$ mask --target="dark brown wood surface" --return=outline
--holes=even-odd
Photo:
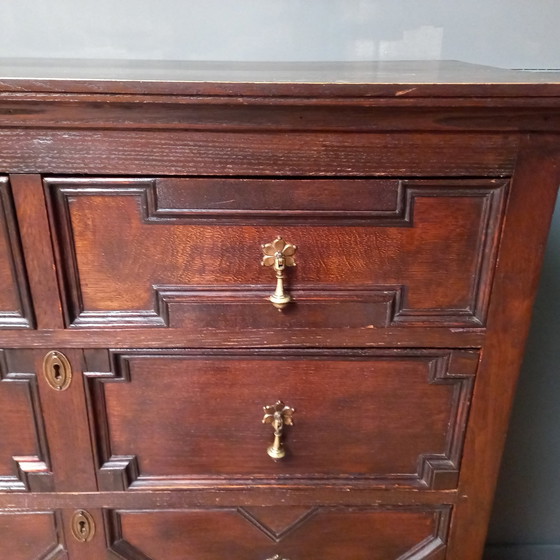
[[[53,259],[53,250],[50,238],[50,230],[45,210],[42,182],[37,175],[16,175],[11,176],[12,190],[16,206],[17,216],[24,253],[26,257],[27,274],[33,299],[33,308],[37,330],[59,329],[63,327],[62,313]]]
[[[33,325],[32,308],[21,250],[18,228],[16,224],[12,199],[7,176],[0,176],[0,261],[2,265],[0,269],[0,328],[29,327]]]
[[[2,412],[5,429],[0,431],[0,492],[54,490],[50,456],[41,403],[38,392],[37,380],[31,352],[24,350],[15,351],[9,350],[0,350],[0,408]]]
[[[518,73],[454,63],[323,64],[87,63],[0,61],[0,411],[0,555],[20,560],[180,559],[188,552],[193,560],[289,558],[479,560],[552,209],[560,178],[560,79],[557,75]],[[275,284],[273,272],[260,266],[261,246],[279,235],[298,245],[297,269],[288,271],[287,286],[296,299],[291,310],[279,314],[266,299]],[[296,408],[295,425],[285,428],[287,459],[276,463],[266,455],[273,429],[261,423],[263,407],[279,399]],[[66,354],[74,376],[67,390],[52,389],[43,374],[43,358],[50,349]],[[79,542],[70,529],[76,510],[89,512],[97,528],[91,542]]]
[[[514,175],[508,216],[505,223],[500,258],[496,272],[494,291],[489,318],[487,341],[483,353],[474,398],[464,457],[465,465],[460,478],[460,492],[470,498],[460,504],[454,515],[449,555],[467,560],[475,560],[481,557],[492,502],[486,497],[493,495],[518,373],[520,368],[539,276],[548,230],[560,181],[560,137],[531,138],[527,137]],[[460,544],[468,539],[471,544],[467,551]],[[529,187],[538,184],[538,191]]]
[[[100,469],[98,475],[100,490],[125,490],[130,484],[137,488],[177,488],[193,479],[252,478],[289,485],[294,477],[301,484],[323,479],[330,484],[367,479],[373,485],[451,488],[455,485],[474,373],[478,362],[477,352],[431,353],[422,352],[268,353],[239,354],[231,352],[111,355],[112,372],[88,372],[92,423],[97,425],[94,439],[98,448]],[[262,426],[263,406],[275,404],[279,399],[295,409],[295,425],[285,429],[287,456],[277,463],[265,452],[273,439],[271,426]],[[148,405],[145,395],[151,395]]]
[[[168,326],[174,328],[227,328],[232,330],[311,328],[385,327],[394,324],[458,326],[483,326],[507,182],[501,181],[371,181],[370,192],[353,191],[352,181],[244,181],[238,187],[243,193],[247,185],[259,195],[230,199],[236,180],[224,179],[225,190],[219,202],[211,199],[213,191],[203,192],[210,182],[185,179],[143,180],[68,180],[54,178],[46,182],[52,198],[51,229],[58,231],[57,264],[65,290],[65,309],[70,326]],[[279,235],[298,246],[297,266],[287,273],[287,282],[297,301],[280,315],[265,299],[274,289],[275,277],[271,269],[261,267],[261,245],[272,241]],[[261,209],[269,188],[275,193],[281,183],[283,190],[300,193],[302,207],[319,204],[314,193],[324,185],[331,191],[329,213],[324,210],[292,210],[284,206]],[[347,198],[361,204],[371,204],[371,210],[350,211]],[[236,210],[217,209],[222,200]],[[200,202],[188,193],[198,187]],[[222,184],[215,180],[214,190]]]
[[[117,527],[112,536],[110,547],[125,558],[164,560],[179,560],[187,556],[202,560],[227,557],[236,560],[275,558],[303,557],[308,558],[320,557],[329,560],[348,558],[359,560],[380,560],[405,558],[414,550],[414,559],[443,559],[446,510],[384,510],[356,508],[320,508],[316,509],[296,508],[257,508],[244,509],[186,510],[153,512],[145,511],[120,511],[112,514],[110,523]],[[174,535],[169,539],[161,539],[162,534]]]
[[[29,512],[23,511],[0,511],[0,546],[3,557],[15,560],[32,560],[47,558],[54,560],[64,560],[68,558],[65,552],[60,516],[52,511],[33,511]]]

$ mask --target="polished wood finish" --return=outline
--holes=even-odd
[[[321,480],[329,484],[344,483],[350,472],[355,481],[370,481],[370,485],[455,488],[467,411],[479,353],[468,351],[434,353],[392,351],[328,352],[208,352],[203,354],[184,352],[111,354],[112,372],[88,372],[92,422],[97,424],[94,438],[98,452],[100,490],[124,490],[130,487],[170,489],[184,486],[188,479],[252,479],[274,484],[289,483],[295,476],[300,484]],[[270,430],[262,428],[262,406],[280,399],[296,409],[295,424],[286,435],[287,456],[279,462],[272,461],[265,451],[271,440]],[[230,396],[230,386],[236,386],[236,397]],[[152,395],[147,409],[145,395]]]
[[[162,511],[111,511],[108,523],[112,531],[110,549],[118,553],[119,557],[129,559],[178,560],[184,557],[184,551],[188,550],[192,557],[203,560],[226,557],[234,559],[311,558],[315,557],[333,560],[346,557],[358,560],[382,560],[389,558],[443,559],[447,509],[415,509],[323,508],[287,508],[281,506],[231,509]],[[160,535],[166,533],[177,535],[174,539],[161,540]],[[335,535],[332,540],[325,535]]]
[[[31,302],[29,294],[18,229],[17,229],[8,178],[0,175],[0,260],[2,264],[0,268],[0,328],[20,327],[27,328],[33,326],[33,318],[31,310]]]
[[[42,330],[59,329],[63,327],[62,312],[57,281],[53,261],[52,244],[50,240],[50,230],[45,210],[42,182],[37,175],[11,175],[12,192],[15,202],[17,217],[23,250],[26,255],[27,276],[33,298],[33,306],[36,324],[36,328]]]
[[[5,428],[0,434],[0,543],[9,558],[163,560],[188,557],[194,560],[291,558],[478,560],[481,554],[506,429],[560,173],[560,76],[519,73],[455,63],[261,64],[110,62],[0,61],[0,408]],[[286,271],[285,288],[294,299],[280,314],[267,299],[274,289],[274,274],[261,264],[261,246],[279,236],[297,246],[296,267]],[[274,438],[271,424],[262,424],[263,408],[280,400],[294,409],[294,423],[282,432],[286,456],[276,462],[266,453]],[[60,389],[42,373],[46,353],[63,352],[72,368],[72,382]],[[72,534],[72,523],[83,510],[95,524],[95,535],[84,543]]]
[[[39,559],[60,560],[68,558],[64,544],[64,540],[61,517],[59,512],[49,511],[13,511],[9,512],[1,511],[0,516],[0,540],[2,548],[2,553],[7,558],[15,560],[34,560]]]
[[[507,181],[360,181],[355,192],[352,181],[256,181],[214,180],[166,179],[158,180],[112,179],[98,180],[49,178],[46,184],[51,200],[51,228],[57,231],[57,267],[65,284],[66,319],[71,326],[166,326],[190,330],[203,327],[248,330],[253,328],[284,329],[312,327],[346,328],[390,326],[394,324],[458,326],[483,325]],[[286,275],[297,304],[279,316],[265,300],[273,278],[256,257],[262,243],[275,238],[278,232],[297,245],[300,264]],[[262,202],[280,189],[295,193],[292,204],[321,207],[316,194],[324,187],[330,198],[329,210],[291,210],[280,205],[266,211]],[[215,189],[226,186],[221,201],[216,201]],[[239,182],[240,199],[228,193]],[[191,189],[196,189],[201,201],[192,200]],[[236,205],[233,211],[215,207],[224,205]],[[352,212],[348,198],[361,208]],[[445,278],[438,273],[445,268]]]
[[[44,491],[53,490],[53,477],[50,466],[51,461],[45,428],[41,401],[39,396],[37,378],[30,351],[0,350],[0,408],[3,414],[3,421],[8,428],[0,432],[0,490],[5,491]]]

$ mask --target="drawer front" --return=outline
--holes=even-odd
[[[11,560],[63,559],[68,558],[62,541],[62,526],[60,513],[49,511],[0,511],[0,538],[2,557]]]
[[[94,179],[47,179],[47,188],[51,198],[51,227],[58,232],[56,244],[68,326],[79,327],[153,326],[191,329],[369,328],[396,325],[480,326],[484,323],[506,184],[503,180],[444,180],[422,181],[372,180]],[[261,266],[263,245],[279,237],[297,246],[296,266],[286,266],[284,287],[295,300],[280,314],[268,300],[276,285],[274,266]]]
[[[20,350],[0,350],[0,408],[4,428],[0,430],[0,491],[52,491],[54,487],[53,475],[50,469],[47,438],[43,420],[36,373],[31,352]]]
[[[445,506],[437,508],[397,508],[391,509],[375,508],[325,507],[311,508],[289,507],[218,508],[209,510],[113,511],[108,517],[111,550],[117,553],[119,557],[158,560],[214,560],[219,557],[234,560],[291,560],[306,559],[339,560],[346,557],[355,560],[367,560],[444,559],[449,511]]]
[[[362,481],[370,485],[451,488],[456,485],[468,407],[479,354],[473,351],[395,351],[347,351],[342,355],[331,352],[210,351],[203,354],[187,351],[148,353],[140,352],[111,352],[109,371],[87,372],[91,422],[98,451],[98,481],[101,490],[144,489],[163,489],[199,484],[204,481],[260,479],[264,484],[312,484],[318,480],[335,484]],[[292,426],[289,411],[283,411],[279,441],[275,439],[274,407],[279,400],[294,410]],[[277,459],[278,446],[286,453],[282,459]]]
[[[23,328],[32,326],[32,309],[22,255],[19,236],[16,224],[14,208],[7,178],[0,175],[0,263],[3,263],[0,267],[0,328]]]

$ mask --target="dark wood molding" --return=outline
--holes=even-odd
[[[452,489],[456,485],[474,377],[478,363],[478,352],[472,351],[380,350],[338,351],[318,350],[281,352],[272,350],[260,350],[249,353],[237,350],[208,350],[204,352],[183,350],[167,351],[153,351],[137,350],[125,352],[114,351],[109,354],[110,371],[86,372],[90,422],[94,429],[92,437],[95,444],[98,469],[98,482],[100,490],[162,490],[192,486],[231,487],[250,483],[268,486],[289,487],[293,485],[315,487],[319,485],[342,486],[350,484],[365,487],[402,487],[444,489]],[[105,383],[131,383],[132,379],[130,361],[144,358],[224,360],[252,359],[259,356],[267,359],[290,360],[345,360],[402,359],[406,357],[425,361],[428,367],[427,383],[438,385],[452,385],[453,393],[449,417],[445,422],[447,433],[445,450],[437,455],[425,453],[418,457],[416,473],[392,473],[385,475],[374,473],[353,473],[351,477],[342,475],[336,476],[325,474],[311,477],[301,474],[283,477],[253,474],[250,478],[242,475],[214,475],[203,472],[188,475],[156,477],[143,474],[141,467],[142,459],[133,454],[124,456],[113,453],[110,425],[105,399]]]
[[[406,515],[421,515],[431,522],[431,534],[415,544],[407,551],[399,555],[399,559],[406,560],[442,559],[446,546],[450,510],[448,506],[432,507],[395,506],[367,507],[346,506],[337,508],[321,507],[312,508],[305,514],[299,516],[282,531],[274,531],[256,517],[254,512],[260,509],[274,509],[272,508],[253,508],[250,512],[242,508],[214,508],[210,510],[194,509],[168,510],[109,510],[105,512],[105,525],[107,529],[109,548],[114,557],[124,560],[149,560],[149,556],[126,539],[140,536],[136,534],[128,535],[123,526],[131,516],[143,517],[154,522],[160,517],[178,517],[183,521],[181,533],[185,539],[192,538],[196,529],[197,518],[193,519],[193,525],[189,526],[189,518],[205,516],[210,520],[214,517],[229,525],[226,531],[230,531],[232,524],[243,528],[244,533],[253,534],[253,539],[259,534],[264,535],[270,544],[266,545],[263,539],[252,540],[254,547],[277,550],[292,546],[291,541],[299,542],[302,531],[307,534],[318,529],[311,529],[310,524],[321,526],[332,515],[339,515],[344,512],[355,517],[385,516],[389,520],[393,514],[398,515],[400,521],[406,523]],[[361,535],[363,541],[375,540],[375,544],[378,548],[386,546],[386,536],[372,528],[369,536]],[[216,535],[216,545],[226,547],[228,543],[221,543],[221,537]],[[279,506],[275,508],[279,516],[283,515],[282,509],[290,509]],[[366,543],[358,543],[360,554],[364,553],[363,547]],[[250,527],[255,528],[259,533],[252,533]],[[322,547],[329,546],[322,541]],[[229,545],[234,547],[236,542]]]
[[[414,203],[419,199],[481,199],[476,246],[471,248],[474,264],[469,294],[461,294],[464,301],[463,307],[411,307],[407,305],[408,293],[414,290],[414,284],[376,285],[350,286],[312,283],[294,284],[293,293],[301,311],[287,310],[286,315],[295,315],[284,321],[275,313],[266,313],[266,297],[270,288],[238,283],[221,287],[214,281],[207,285],[158,285],[157,281],[152,282],[152,308],[93,310],[85,308],[78,262],[77,243],[71,220],[79,218],[70,211],[69,201],[81,197],[137,197],[143,225],[209,225],[217,228],[258,224],[264,218],[254,209],[243,208],[242,201],[236,201],[236,211],[213,209],[187,209],[188,195],[182,191],[183,187],[193,188],[191,184],[214,187],[220,180],[124,178],[49,178],[45,182],[50,201],[50,221],[57,233],[56,250],[59,281],[64,287],[64,307],[67,326],[83,328],[150,327],[206,328],[230,328],[235,331],[259,328],[358,328],[387,327],[395,325],[484,326],[488,298],[508,184],[505,180],[414,180],[388,181],[370,180],[380,204],[384,207],[393,190],[394,199],[385,210],[368,212],[360,211],[354,216],[347,210],[343,215],[315,216],[316,211],[276,212],[280,224],[325,226],[357,225],[380,228],[380,236],[384,235],[383,228],[415,228]],[[306,189],[324,182],[342,195],[349,181],[316,180],[303,182]],[[159,200],[166,198],[183,197],[179,207],[161,209]],[[435,263],[432,273],[427,265],[426,275],[436,276],[443,263]],[[262,309],[256,322],[248,304]],[[255,181],[263,189],[279,181]],[[300,189],[299,180],[286,181],[284,185]],[[415,255],[404,254],[400,260],[411,259],[409,267],[413,267]],[[100,241],[93,250],[109,254]],[[266,226],[275,223],[267,210]],[[98,288],[106,292],[112,286],[104,284]],[[234,180],[225,178],[221,180],[228,185]],[[405,281],[407,266],[403,265],[403,276]],[[219,280],[219,271],[215,270],[214,277]],[[175,274],[174,280],[180,281],[180,274]],[[387,183],[392,190],[385,194]],[[314,251],[320,251],[320,247],[311,246]],[[223,251],[236,251],[233,246]],[[128,291],[123,284],[118,289]],[[256,180],[245,180],[249,185]],[[178,270],[184,265],[176,263]]]
[[[35,439],[35,454],[17,455],[12,455],[17,475],[9,475],[5,474],[0,475],[0,491],[22,491],[33,492],[54,490],[54,485],[49,448],[44,424],[43,413],[37,383],[36,374],[32,372],[28,373],[9,371],[6,355],[7,350],[0,350],[0,384],[13,384],[24,387],[28,409],[19,413],[21,421],[25,420],[31,424]],[[13,432],[17,433],[18,425],[12,425],[8,428]]]
[[[29,290],[26,268],[24,263],[19,232],[8,178],[0,176],[0,235],[5,251],[3,258],[4,275],[10,270],[11,278],[6,280],[3,289],[5,294],[11,294],[11,309],[0,309],[0,328],[32,328],[34,324],[33,307]]]

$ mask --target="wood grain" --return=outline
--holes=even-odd
[[[501,247],[501,257],[498,262],[488,323],[488,337],[482,356],[478,380],[476,385],[470,424],[467,434],[463,468],[460,480],[460,492],[469,499],[460,504],[454,514],[449,552],[452,558],[460,560],[475,560],[481,557],[491,505],[487,497],[493,495],[510,414],[516,381],[521,365],[531,312],[536,293],[547,234],[560,181],[560,146],[556,137],[540,139],[527,138],[514,177]],[[469,547],[462,546],[466,539],[471,543]],[[531,189],[530,185],[538,185],[538,189]]]
[[[36,175],[11,175],[10,180],[12,185],[16,209],[31,292],[33,298],[36,327],[40,329],[55,329],[63,327],[62,312],[55,267],[52,244],[50,241],[51,235],[47,217],[41,177]]]
[[[465,135],[456,132],[434,136],[420,133],[383,134],[296,132],[287,136],[274,133],[182,131],[128,131],[111,129],[99,131],[76,130],[22,129],[0,128],[0,152],[2,156],[2,168],[14,173],[108,174],[149,175],[254,175],[297,176],[310,175],[329,176],[398,175],[419,176],[509,175],[513,169],[518,139],[515,134],[486,133]]]
[[[169,326],[194,329],[205,326],[235,330],[262,328],[330,327],[335,328],[388,326],[392,324],[458,326],[483,326],[489,287],[507,182],[495,181],[404,181],[391,210],[383,211],[386,194],[374,180],[369,199],[379,210],[355,216],[347,210],[346,197],[353,196],[351,182],[325,181],[331,188],[331,211],[339,214],[322,217],[317,225],[308,214],[277,211],[276,216],[255,216],[243,199],[236,200],[236,222],[232,222],[231,212],[212,209],[206,221],[189,207],[189,180],[69,180],[55,178],[47,180],[52,199],[51,225],[58,232],[57,253],[59,270],[66,287],[66,316],[70,326]],[[279,235],[298,246],[297,267],[287,272],[287,281],[298,301],[280,316],[271,305],[266,306],[266,285],[272,294],[275,274],[261,266],[261,245],[272,241]],[[352,290],[358,298],[369,300],[371,319],[364,315],[361,322],[347,323],[347,316],[360,321],[348,300]],[[283,182],[284,189],[307,189],[302,202],[315,201],[314,190],[323,182]],[[276,189],[277,184],[259,181],[259,190]],[[203,200],[210,208],[213,201]],[[250,203],[259,204],[259,196]],[[396,189],[390,182],[390,193]]]
[[[89,436],[89,426],[85,408],[85,396],[83,387],[82,364],[82,351],[57,348],[69,360],[72,370],[72,380],[69,387],[63,391],[57,391],[48,384],[43,373],[43,362],[46,352],[38,350],[34,352],[34,368],[37,373],[38,385],[53,468],[56,491],[94,491],[97,487],[93,466],[91,442]]]
[[[0,176],[0,263],[0,286],[0,328],[30,328],[34,323],[31,299],[29,293],[25,267],[21,250],[21,244],[18,229],[16,224],[15,215],[9,182],[7,177]]]
[[[190,478],[247,478],[290,483],[290,479],[344,483],[350,474],[353,482],[369,481],[371,485],[420,487],[428,485],[442,489],[455,484],[474,372],[478,361],[477,352],[438,353],[393,351],[361,352],[255,352],[251,354],[235,352],[116,353],[111,355],[112,372],[88,371],[91,411],[101,470],[98,474],[100,489],[157,488],[179,487]],[[280,399],[296,409],[296,424],[285,433],[288,456],[276,464],[265,451],[272,441],[271,429],[261,424],[263,405],[272,405]],[[230,385],[236,386],[236,398],[230,398]],[[153,395],[148,409],[145,404],[145,394]],[[259,377],[259,387],[252,381]]]
[[[211,328],[188,331],[176,328],[163,329],[159,328],[75,329],[31,332],[23,340],[19,331],[3,331],[1,339],[6,347],[17,348],[86,348],[99,347],[122,348],[131,347],[154,348],[177,347],[205,348],[218,347],[228,348],[239,347],[245,348],[268,347],[383,347],[478,348],[484,343],[485,338],[484,329],[476,328],[404,327],[382,329],[370,328],[353,328],[337,330],[325,328],[312,328],[283,330],[279,329],[256,329],[244,332],[235,332]]]
[[[3,554],[11,560],[31,560],[47,558],[55,560],[67,559],[61,533],[61,520],[59,515],[52,511],[12,512],[2,511],[0,515],[0,539]]]
[[[197,510],[163,511],[122,511],[113,513],[111,521],[115,528],[109,547],[126,558],[142,557],[157,560],[179,560],[187,550],[195,559],[208,560],[226,556],[233,559],[258,558],[270,558],[279,553],[285,558],[301,555],[335,560],[346,556],[358,560],[385,560],[389,558],[402,558],[415,547],[414,558],[443,558],[443,541],[446,531],[447,510],[426,510],[341,508],[333,509],[321,508],[310,512],[307,517],[299,520],[287,534],[275,537],[254,517],[243,511],[216,509],[211,511]],[[176,538],[159,542],[158,535],[169,530]]]
[[[560,76],[519,73],[447,62],[255,64],[68,61],[0,61],[0,406],[7,429],[0,434],[0,547],[16,560],[60,560],[214,558],[300,558],[380,558],[480,559],[501,452],[560,172]],[[288,284],[297,300],[292,313],[278,314],[265,298],[275,279],[260,267],[260,245],[279,235],[298,245],[297,268],[289,271]],[[261,423],[262,407],[280,398],[296,407],[296,425],[286,430],[287,461],[276,464],[265,454],[273,433]],[[41,376],[42,357],[53,348],[68,355],[76,374],[68,391],[53,391]],[[97,536],[84,545],[70,535],[72,514],[86,508],[96,520]]]
[[[0,431],[0,491],[46,491],[53,490],[53,480],[52,465],[43,416],[42,404],[38,393],[37,380],[30,351],[24,350],[0,350],[0,408],[2,412],[4,425],[10,428]]]

